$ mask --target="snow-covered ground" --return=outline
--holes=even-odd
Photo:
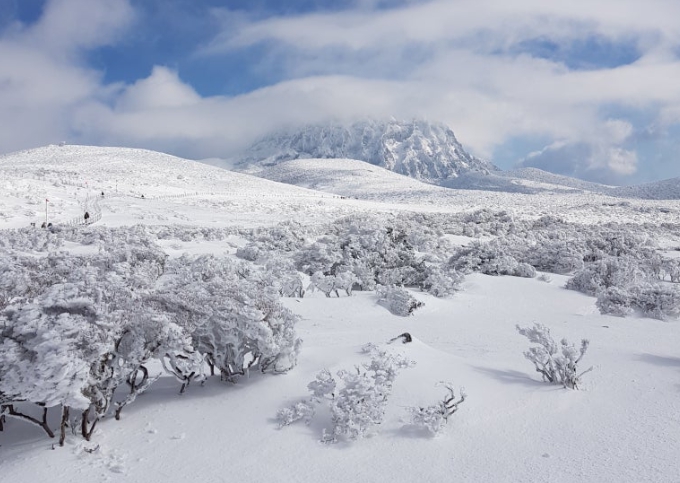
[[[567,277],[551,274],[549,280],[468,275],[460,292],[443,300],[415,290],[411,294],[426,304],[410,317],[396,317],[379,304],[375,292],[355,292],[352,297],[326,298],[319,292],[281,301],[302,318],[296,327],[304,341],[297,367],[283,376],[254,374],[233,384],[212,378],[180,395],[177,380],[165,375],[122,414],[122,420],[105,419],[89,442],[70,434],[65,447],[52,450],[53,442],[37,427],[9,418],[0,437],[0,480],[10,482],[118,481],[122,482],[243,481],[317,482],[321,481],[618,482],[679,482],[680,474],[680,323],[642,318],[618,318],[599,314],[594,298],[563,288]],[[594,194],[548,193],[538,195],[454,190],[450,191],[406,179],[399,186],[392,173],[381,179],[363,178],[354,162],[343,162],[327,172],[314,171],[313,160],[300,161],[280,176],[307,177],[304,184],[316,191],[244,175],[148,151],[70,146],[52,146],[0,158],[0,229],[23,227],[45,220],[45,199],[49,199],[48,220],[57,223],[76,219],[93,206],[101,216],[96,225],[181,225],[218,228],[267,226],[286,220],[315,224],[353,213],[437,212],[456,213],[480,209],[505,210],[520,219],[551,215],[586,224],[625,222],[655,226],[679,222],[680,203],[616,199]],[[385,419],[375,435],[351,443],[321,444],[322,430],[331,426],[329,413],[321,409],[309,426],[299,423],[277,430],[276,411],[309,395],[306,387],[320,369],[351,370],[369,358],[359,350],[368,342],[382,344],[407,330],[415,342],[386,346],[417,362],[397,376]],[[594,366],[577,392],[544,383],[522,353],[529,345],[514,325],[529,326],[536,322],[550,326],[556,339],[591,340],[582,367]],[[408,423],[405,407],[434,405],[444,395],[439,380],[465,387],[468,397],[436,438]],[[158,240],[163,250],[173,258],[184,252],[230,255],[245,241],[236,234],[221,240]],[[85,253],[93,247],[72,243],[63,247],[73,253]],[[664,243],[671,250],[678,235],[668,232]],[[465,237],[455,236],[456,244],[465,244]]]

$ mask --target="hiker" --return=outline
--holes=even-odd
[[[102,199],[105,195],[103,191],[102,190],[101,194]]]
[[[86,223],[87,223],[90,217],[89,212],[85,212],[84,217]]]

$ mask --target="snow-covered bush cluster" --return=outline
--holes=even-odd
[[[401,370],[414,366],[416,363],[399,353],[387,351],[370,342],[363,347],[363,352],[371,355],[371,362],[357,366],[352,370],[339,370],[334,377],[328,369],[321,370],[307,387],[312,395],[278,411],[277,418],[280,428],[301,421],[309,425],[317,412],[317,407],[321,404],[327,404],[332,428],[323,430],[321,440],[327,443],[335,443],[343,438],[352,441],[373,433],[377,426],[383,422],[394,381]],[[434,434],[441,432],[451,415],[456,412],[467,397],[463,389],[460,390],[460,396],[456,399],[454,386],[449,383],[438,383],[447,389],[447,393],[443,399],[432,405],[424,407],[406,406],[408,421],[411,425],[422,428]],[[409,334],[403,334],[392,341],[408,336],[411,341]]]
[[[356,367],[352,370],[339,370],[335,377],[326,369],[319,372],[314,380],[307,385],[312,396],[281,410],[276,414],[281,428],[303,419],[308,425],[316,411],[315,407],[325,402],[330,412],[332,428],[323,430],[322,442],[337,442],[341,436],[353,441],[369,434],[383,421],[388,401],[395,380],[401,370],[411,367],[416,363],[399,353],[385,351],[370,345],[371,361]]]
[[[309,227],[288,223],[269,229],[257,229],[246,236],[252,241],[237,251],[239,257],[264,265],[273,262],[286,268],[278,271],[279,278],[287,280],[279,291],[281,295],[303,296],[296,269],[312,278],[307,290],[319,290],[328,296],[352,293],[354,289],[375,290],[379,285],[418,288],[438,297],[448,296],[458,291],[464,275],[472,272],[533,278],[537,271],[573,275],[567,287],[601,298],[598,304],[603,313],[625,315],[635,312],[658,318],[675,317],[678,295],[665,281],[680,282],[680,262],[661,257],[655,249],[655,236],[659,227],[620,224],[582,225],[567,222],[555,216],[544,216],[534,220],[516,220],[510,212],[484,209],[460,214],[402,214],[395,216],[354,215],[341,218],[325,226]],[[454,247],[447,241],[446,234],[494,237],[484,241],[476,240],[463,247]]]
[[[661,320],[674,319],[680,317],[680,291],[676,286],[644,280],[633,283],[627,283],[621,286],[611,286],[598,293],[596,303],[601,313],[624,317],[637,312],[644,316]]]
[[[263,264],[274,258],[293,260],[296,269],[313,278],[309,288],[320,291],[329,296],[344,292],[349,296],[354,289],[375,290],[377,285],[394,285],[416,287],[440,297],[451,295],[458,289],[462,276],[446,263],[452,248],[440,230],[433,229],[419,216],[381,217],[362,215],[352,215],[335,221],[325,227],[313,229],[287,224],[268,230],[263,229],[251,234],[249,244],[237,250],[237,257]]]
[[[186,256],[170,261],[145,231],[134,228],[84,231],[78,235],[84,244],[90,236],[98,251],[90,255],[76,255],[66,252],[50,252],[44,256],[21,255],[14,251],[0,258],[0,404],[3,414],[40,424],[51,437],[54,433],[47,423],[47,411],[53,408],[61,412],[60,440],[62,444],[68,427],[79,427],[82,435],[89,440],[98,421],[109,414],[118,418],[123,407],[131,403],[154,382],[158,375],[150,374],[149,363],[153,358],[180,381],[182,392],[192,382],[202,381],[217,370],[223,379],[232,380],[254,369],[274,373],[285,372],[296,364],[300,343],[295,331],[296,316],[278,302],[277,272],[243,262],[210,256],[194,257]],[[31,415],[30,403],[44,411],[42,420]]]
[[[536,275],[536,271],[533,266],[524,262],[519,262],[514,256],[505,254],[501,245],[495,242],[485,243],[474,242],[469,245],[458,249],[451,258],[450,262],[454,270],[463,273],[468,273],[477,271],[489,275],[505,275],[532,278]]]
[[[491,275],[507,275],[533,277],[537,271],[573,275],[566,287],[598,298],[597,305],[602,313],[625,316],[635,313],[659,319],[674,318],[680,314],[680,290],[667,282],[680,283],[680,263],[676,260],[662,257],[656,249],[655,234],[673,227],[642,226],[611,223],[603,225],[580,225],[566,222],[558,218],[545,216],[533,221],[515,221],[505,212],[497,212],[486,209],[462,215],[463,228],[458,231],[464,234],[495,235],[493,239],[486,241],[476,241],[455,250],[449,260],[449,268],[458,273],[480,272]]]
[[[670,274],[671,282],[675,282],[675,261],[662,259],[658,255],[644,258],[625,255],[616,257],[611,256],[591,262],[575,274],[567,283],[568,288],[598,297],[597,305],[602,313],[624,317],[637,312],[642,315],[658,319],[677,318],[680,313],[680,289],[675,285],[664,281],[666,274]]]
[[[527,338],[534,345],[524,352],[525,357],[534,364],[535,370],[541,374],[543,381],[556,384],[562,384],[565,388],[578,389],[581,376],[593,369],[592,367],[580,373],[577,367],[589,347],[588,339],[582,339],[581,344],[578,349],[566,339],[562,339],[558,345],[552,338],[549,327],[537,323],[532,327],[523,328],[518,325],[516,327],[519,333]]]
[[[312,292],[316,290],[320,291],[330,298],[333,293],[339,298],[341,290],[348,296],[351,296],[355,285],[359,281],[357,277],[350,272],[342,272],[332,275],[326,275],[320,271],[316,271],[311,277],[311,281],[308,287],[308,291]]]

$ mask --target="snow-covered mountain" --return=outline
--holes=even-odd
[[[466,152],[450,128],[443,124],[421,120],[405,121],[392,120],[388,121],[363,120],[347,124],[334,123],[311,125],[298,129],[274,133],[259,140],[235,160],[235,169],[252,172],[290,160],[304,158],[332,158],[361,160],[419,180],[436,183],[470,172],[487,173],[498,169],[490,163],[479,159]]]
[[[533,168],[524,168],[502,171],[491,163],[470,155],[456,138],[452,130],[444,124],[422,120],[400,121],[392,119],[388,121],[362,120],[347,124],[337,123],[314,124],[272,133],[260,139],[244,152],[233,158],[211,163],[239,171],[300,186],[306,186],[305,175],[298,174],[303,164],[290,165],[283,170],[287,173],[280,179],[276,178],[282,174],[271,168],[288,161],[303,159],[327,159],[332,166],[349,159],[363,161],[417,180],[449,188],[530,194],[545,191],[580,191],[626,198],[655,199],[680,199],[680,178],[631,187],[617,187],[586,181]],[[307,168],[316,169],[327,170],[315,162]],[[346,165],[340,171],[347,172]]]

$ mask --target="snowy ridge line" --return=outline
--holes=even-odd
[[[209,191],[211,192],[196,192],[170,195],[150,196],[144,196],[144,199],[155,200],[161,200],[183,198],[197,196],[218,196],[238,198],[332,198],[341,199],[342,195],[328,194],[298,194],[294,195],[286,194],[264,194],[260,193],[255,195],[243,193],[219,192]],[[137,196],[127,195],[133,197],[137,198]]]

